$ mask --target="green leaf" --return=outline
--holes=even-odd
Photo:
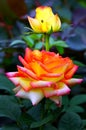
[[[58,50],[59,54],[64,54],[64,48],[59,46],[56,46],[57,50]]]
[[[73,97],[70,101],[70,105],[72,106],[73,105],[78,105],[84,103],[86,103],[86,95],[84,94],[79,94],[81,95],[77,95]]]
[[[38,42],[37,44],[36,42],[34,49],[41,49],[43,45],[43,42]]]
[[[33,34],[29,36],[31,37],[30,38],[34,40],[35,42],[35,40],[39,40],[42,36],[44,34]]]
[[[55,42],[53,38],[51,36],[49,39],[49,43],[50,49],[53,45],[54,47],[54,42]]]
[[[20,44],[24,44],[26,43],[22,40],[14,40],[10,45],[10,46],[14,46]]]
[[[56,42],[55,40],[54,45],[66,48],[68,48],[68,46],[65,41],[59,40],[57,41]]]
[[[68,48],[68,46],[65,41],[61,40],[59,40],[55,41],[52,37],[49,38],[50,48],[54,46],[59,47]]]
[[[17,104],[17,99],[16,98],[12,96],[7,96],[3,95],[1,96],[0,97],[0,117],[7,117],[13,120],[16,120],[20,117],[21,113],[20,107],[18,103]]]
[[[67,95],[66,96],[62,96],[62,104],[64,105],[68,105],[69,103],[69,99]]]
[[[80,106],[71,106],[67,108],[66,111],[70,112],[68,111],[72,112],[76,112],[77,114],[77,112],[82,113],[84,112],[84,109]]]
[[[4,126],[0,129],[1,130],[20,130],[20,128],[19,128],[15,125],[6,125]]]
[[[86,126],[86,119],[84,119],[83,122],[83,126]]]
[[[49,124],[45,125],[45,126],[43,130],[57,130],[57,128],[50,124]]]
[[[68,108],[69,103],[69,99],[67,95],[66,96],[62,96],[62,102],[63,108],[63,112],[67,110]]]
[[[75,64],[82,67],[86,67],[86,65],[79,61],[73,60],[74,64]]]
[[[32,108],[27,111],[27,112],[33,119],[37,121],[41,120],[41,113],[42,115],[41,111],[42,107],[41,109],[41,104],[39,104],[33,107],[30,107]]]
[[[23,130],[27,130],[28,126],[29,127],[33,120],[31,116],[28,114],[24,112],[25,113],[22,113],[20,117],[17,121],[19,125],[20,125]]]
[[[45,118],[42,120],[35,122],[32,123],[30,127],[30,128],[34,128],[39,127],[45,124],[46,124],[54,118],[52,117],[54,116],[50,115],[49,116]]]
[[[82,121],[79,115],[75,113],[71,112],[68,112],[64,114],[61,118],[58,125],[58,130],[83,130],[82,127],[83,123],[82,125]]]
[[[28,46],[32,48],[34,44],[34,40],[29,36],[23,36],[22,38]]]
[[[0,75],[0,88],[1,90],[5,90],[13,94],[13,88],[15,87],[13,83],[5,76],[1,74]]]

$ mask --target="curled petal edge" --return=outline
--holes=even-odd
[[[71,90],[70,89],[66,84],[62,84],[64,85],[60,88],[55,89],[51,88],[53,89],[44,89],[43,91],[46,98],[48,98],[54,96],[62,96],[66,94],[69,94]]]
[[[66,84],[72,86],[76,84],[80,84],[83,80],[84,79],[80,79],[72,78],[68,80],[63,81],[66,83]]]
[[[55,87],[56,84],[54,82],[48,81],[43,81],[39,80],[41,81],[34,81],[30,83],[33,88],[38,88],[47,87],[51,87],[51,86]]]
[[[38,104],[43,98],[44,96],[41,90],[38,89],[29,91],[30,92],[26,92],[22,89],[18,91],[16,95],[18,97],[29,99],[32,103],[34,105]]]
[[[34,31],[40,33],[41,31],[41,24],[40,23],[37,19],[33,18],[32,18],[28,16],[28,20],[31,26]]]

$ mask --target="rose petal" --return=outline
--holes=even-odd
[[[28,91],[32,88],[30,84],[31,81],[27,78],[22,78],[24,77],[20,78],[20,86],[26,91]]]
[[[48,72],[42,68],[44,67],[41,67],[39,63],[37,61],[33,61],[33,63],[32,61],[30,65],[31,67],[31,68],[35,74],[39,77],[41,77],[42,74],[46,74]],[[34,68],[34,66],[35,66],[35,67]]]
[[[44,22],[44,20],[41,24],[41,32],[46,33],[47,33],[51,30],[51,26],[48,26],[47,22]]]
[[[60,107],[62,103],[62,97],[60,96],[53,96],[49,98],[50,100],[54,101],[57,105],[58,106]]]
[[[42,19],[46,21],[47,20],[49,19],[47,18],[54,16],[53,12],[52,11],[51,7],[47,6],[40,6],[36,8],[36,19],[41,20]],[[46,14],[46,15],[45,16],[45,14]]]
[[[46,87],[48,88],[44,88],[42,89],[45,97],[48,98],[54,96],[56,96],[55,89],[52,87]]]
[[[78,68],[77,64],[76,66],[75,64],[74,67],[69,71],[67,71],[69,72],[65,74],[65,78],[68,79],[72,77]]]
[[[41,61],[42,59],[42,53],[38,50],[33,50],[32,53],[32,58],[36,61]]]
[[[31,81],[31,86],[34,88],[38,88],[47,87],[51,87],[52,85],[55,86],[55,83],[54,83],[50,81],[33,81],[32,83]]]
[[[46,65],[41,62],[38,62],[39,64],[45,71],[50,72],[51,72],[46,66]]]
[[[31,61],[32,55],[31,57],[32,51],[32,50],[28,48],[27,49],[26,47],[25,52],[24,60],[28,63]]]
[[[57,82],[64,78],[64,74],[54,74],[50,73],[52,74],[49,73],[45,75],[41,75],[42,80],[50,81],[55,82]]]
[[[18,70],[18,71],[22,72],[22,75],[24,72],[27,77],[28,77],[28,76],[36,80],[38,79],[36,75],[37,74],[35,74],[30,70],[26,68],[19,66],[17,66]]]
[[[39,89],[32,90],[28,92],[26,92],[22,89],[15,95],[22,98],[24,98],[29,99],[32,103],[34,105],[38,104],[43,98],[44,96],[41,90]]]
[[[48,74],[43,74],[40,76],[47,77],[52,77],[50,78],[55,77],[56,77],[56,78],[62,75],[62,73],[58,74],[59,73],[46,73]]]
[[[18,76],[18,72],[7,72],[6,75],[9,79],[9,77],[14,77]]]
[[[55,17],[55,19],[53,23],[53,31],[55,32],[59,30],[61,26],[61,22],[60,19],[57,14],[53,16]]]
[[[20,77],[13,77],[9,78],[17,87],[19,84]]]
[[[58,83],[57,89],[51,88],[44,88],[43,91],[46,98],[54,96],[62,96],[66,94],[69,94],[70,90],[66,84],[62,83]]]
[[[41,31],[41,25],[39,21],[37,19],[33,18],[32,18],[28,16],[28,19],[31,26],[34,31],[35,32],[40,33]]]
[[[69,94],[71,90],[70,89],[67,85],[61,82],[58,83],[59,89],[57,90],[57,94],[55,95],[61,96],[67,94]]]
[[[28,69],[30,69],[29,64],[27,64],[27,63],[20,55],[19,58],[20,61],[24,66],[25,67]]]
[[[52,72],[53,73],[59,73],[57,74],[65,73],[68,67],[68,64],[62,64],[58,66],[56,66],[50,69]]]
[[[82,79],[70,78],[72,79],[64,80],[64,81],[66,84],[71,86],[77,84],[79,84],[84,80]]]

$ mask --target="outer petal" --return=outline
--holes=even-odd
[[[40,89],[44,87],[48,87],[55,86],[55,83],[50,81],[44,81],[38,80],[40,81],[35,81],[31,82],[31,86],[34,88],[40,88]]]
[[[72,77],[78,68],[77,64],[76,66],[75,64],[74,67],[69,71],[65,74],[65,78],[68,79]]]
[[[57,95],[60,96],[67,94],[69,94],[71,90],[70,89],[67,85],[61,82],[58,83],[59,89],[57,91]]]
[[[48,17],[47,25],[50,31],[52,29],[53,32],[55,32],[59,30],[61,26],[61,22],[58,16],[56,15],[53,16],[49,18]]]
[[[53,101],[60,107],[62,103],[62,97],[60,96],[53,96],[49,98],[49,99]]]
[[[43,19],[45,21],[50,17],[52,17],[54,15],[51,8],[47,6],[41,6],[37,8],[36,9],[36,19],[41,20]]]
[[[65,80],[64,82],[69,85],[71,86],[77,84],[79,84],[84,80],[82,79],[70,78],[72,79]]]
[[[31,26],[34,31],[38,33],[42,32],[41,29],[41,25],[39,21],[37,19],[33,18],[32,18],[28,16],[28,19]]]
[[[54,77],[57,78],[63,75],[61,74],[63,73],[46,73],[48,74],[44,74],[41,76],[52,78]]]
[[[18,76],[18,72],[7,72],[6,75],[9,79],[9,77],[14,77]]]
[[[59,30],[61,26],[61,22],[59,17],[58,16],[58,15],[53,16],[56,17],[54,19],[56,20],[53,22],[53,26],[52,27],[54,32],[58,31]]]
[[[29,65],[20,55],[19,58],[20,61],[24,66],[25,67],[28,69],[30,69]]]
[[[66,84],[60,82],[59,84],[58,82],[57,89],[51,88],[45,88],[43,92],[44,92],[45,97],[49,98],[47,97],[57,96],[61,96],[67,94],[69,94],[70,90]]]
[[[38,79],[36,75],[30,70],[26,68],[18,66],[17,67],[20,74],[20,76],[24,76],[22,77],[27,76],[25,77],[30,78],[31,77],[33,79],[37,80]]]
[[[56,66],[52,68],[51,67],[52,73],[59,73],[57,74],[65,73],[67,69],[68,65],[69,64],[61,64],[63,65]]]
[[[21,77],[19,83],[20,81],[20,86],[26,91],[28,91],[32,88],[30,84],[30,80],[27,78],[25,78]]]
[[[9,78],[17,87],[19,84],[20,77],[13,77]]]
[[[26,92],[22,89],[15,95],[22,98],[30,99],[33,105],[35,105],[39,103],[43,98],[44,96],[41,90],[39,89],[32,90],[28,92]]]
[[[32,50],[28,48],[27,49],[26,47],[25,52],[24,60],[28,63],[31,61],[32,55],[31,57],[32,51]],[[21,61],[21,60],[20,59],[20,61]]]

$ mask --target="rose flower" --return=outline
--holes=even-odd
[[[46,33],[55,32],[59,30],[61,26],[61,22],[60,19],[57,14],[55,16],[53,13],[51,8],[47,6],[41,6],[37,8],[36,9],[36,14],[35,18],[31,18],[29,15],[28,18],[29,22],[31,26],[34,31],[34,32],[41,33]]]
[[[64,58],[58,54],[54,53],[55,52],[50,52],[43,50],[41,51],[37,50],[33,50],[33,51],[26,47],[24,59],[20,55],[19,58],[20,62],[22,63],[24,67],[22,67],[18,65],[17,67],[18,71],[14,72],[10,72],[6,73],[7,77],[15,84],[16,88],[14,88],[14,90],[16,94],[17,97],[25,98],[31,100],[32,104],[35,105],[41,101],[44,97],[47,98],[48,98],[53,101],[58,105],[62,104],[61,103],[61,96],[65,95],[70,93],[70,88],[68,87],[74,85],[77,83],[81,83],[82,79],[80,79],[72,78],[72,77],[77,69],[78,67],[77,65],[73,64],[72,60],[69,58],[68,57]]]

